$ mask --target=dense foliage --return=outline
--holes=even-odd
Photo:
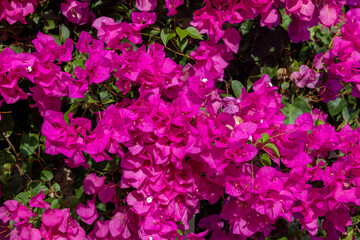
[[[111,1],[107,0],[80,1],[72,0],[2,0],[0,4],[0,133],[0,238],[5,239],[33,240],[44,239],[144,239],[340,239],[358,239],[360,235],[360,133],[359,129],[360,67],[360,5],[357,0],[164,0]],[[196,218],[196,229],[189,229],[188,221]]]

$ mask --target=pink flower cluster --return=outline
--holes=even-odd
[[[0,3],[0,20],[5,19],[11,25],[18,21],[24,24],[26,24],[26,22],[25,17],[30,14],[34,12],[35,8],[36,3],[37,5],[37,0],[2,0]]]
[[[326,102],[330,100],[336,99],[337,94],[344,86],[342,85],[352,83],[352,95],[358,98],[360,97],[360,74],[359,69],[360,51],[358,38],[360,35],[359,29],[360,23],[360,10],[357,8],[353,8],[346,13],[346,18],[345,23],[341,28],[341,35],[337,36],[333,39],[332,48],[327,52],[325,54],[321,53],[315,56],[315,67],[319,69],[326,68],[328,75],[328,79],[325,84],[325,89],[322,94],[322,96]]]
[[[256,18],[259,15],[261,15],[261,26],[276,27],[281,22],[281,16],[278,10],[279,7],[284,8],[287,14],[291,17],[292,21],[287,29],[291,40],[296,43],[303,40],[309,40],[310,35],[309,28],[318,24],[319,22],[325,26],[331,27],[339,21],[339,15],[345,2],[328,0],[324,1],[308,0],[274,0],[238,1],[214,1],[206,0],[204,7],[199,10],[194,12],[194,16],[191,24],[198,29],[201,33],[205,33],[209,36],[210,40],[217,42],[224,34],[223,26],[227,22],[231,24],[241,23],[243,20]],[[349,2],[353,5],[360,5],[357,1]]]
[[[284,117],[281,112],[281,96],[275,91],[277,87],[269,87],[270,79],[265,76],[254,84],[252,93],[243,92],[240,99],[228,98],[223,100],[219,97],[216,89],[211,88],[213,84],[200,80],[198,76],[189,76],[183,82],[184,86],[170,102],[163,100],[158,92],[151,88],[139,99],[109,106],[102,114],[94,130],[90,132],[88,119],[70,117],[70,126],[66,125],[62,115],[47,110],[42,131],[47,138],[47,149],[57,149],[71,159],[67,161],[72,166],[78,163],[77,157],[82,154],[82,150],[88,153],[97,161],[109,159],[105,151],[121,156],[122,178],[120,188],[135,188],[126,198],[129,209],[118,214],[138,222],[139,228],[126,230],[132,236],[138,236],[143,239],[170,239],[176,237],[182,239],[177,232],[178,227],[186,229],[186,224],[198,210],[199,201],[204,199],[214,204],[220,197],[226,200],[220,216],[216,217],[218,224],[203,225],[216,236],[226,238],[238,236],[244,239],[258,232],[268,235],[277,219],[284,218],[290,221],[295,218],[314,236],[318,231],[318,217],[326,217],[322,227],[335,237],[345,232],[345,227],[351,224],[349,212],[350,207],[360,204],[356,197],[360,190],[356,181],[349,176],[356,176],[357,159],[359,131],[354,132],[348,126],[338,133],[330,124],[317,124],[326,121],[326,116],[317,110],[301,115],[293,125],[282,124]],[[102,187],[105,179],[90,175],[83,181],[86,194],[98,194],[99,198],[116,199],[115,193],[103,192],[111,187]],[[85,223],[90,224],[98,217],[94,205],[95,196],[84,205],[80,204],[77,211]],[[260,153],[268,154],[277,167],[260,167],[248,163]],[[338,149],[345,155],[330,166],[325,166],[322,160],[331,157]],[[225,220],[229,221],[231,228],[230,236],[220,228],[213,228]],[[81,146],[77,153],[69,154],[65,151],[72,151],[77,145]],[[290,171],[283,172],[279,165],[285,165]],[[320,181],[322,186],[315,187],[310,183]],[[278,155],[269,144],[273,144],[279,151]],[[109,223],[99,221],[99,228]],[[123,145],[130,151],[123,153]],[[114,236],[109,229],[106,234]],[[207,114],[199,108],[205,107]],[[267,134],[268,140],[261,141]],[[208,221],[215,221],[213,215]],[[339,217],[345,221],[338,222]],[[52,141],[55,135],[57,141]]]
[[[157,0],[136,0],[136,7],[141,11],[146,11],[146,12],[150,11],[154,11],[157,5]],[[176,8],[183,4],[184,4],[184,0],[165,0],[165,3],[168,10],[168,16],[171,15],[176,15],[177,11],[176,12]]]
[[[3,206],[0,207],[0,218],[3,223],[7,223],[11,219],[14,223],[14,228],[10,234],[10,240],[39,240],[43,239],[47,240],[54,239],[64,239],[81,240],[86,237],[85,231],[74,219],[70,218],[70,209],[51,209],[49,204],[44,201],[45,195],[41,192],[32,198],[27,206],[20,203],[15,200],[9,200],[5,202]],[[34,220],[40,221],[41,223],[38,229],[33,224]],[[35,212],[36,208],[41,210],[41,215],[39,216]]]

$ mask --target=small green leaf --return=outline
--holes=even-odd
[[[80,199],[82,196],[84,192],[84,189],[82,185],[81,187],[77,188],[74,189],[75,195],[77,199]]]
[[[96,205],[96,209],[102,211],[102,212],[106,212],[106,205],[103,203],[97,203]]]
[[[68,28],[63,24],[61,24],[60,27],[60,38],[62,41],[63,42],[64,42],[69,38],[70,34],[70,32]]]
[[[241,82],[236,80],[232,80],[231,82],[231,86],[234,93],[235,97],[238,97],[236,98],[240,97],[242,90],[244,87],[244,86]]]
[[[33,20],[35,24],[38,24],[40,19],[41,19],[41,16],[38,14],[34,14],[36,15],[33,15],[32,21]]]
[[[42,170],[40,173],[40,179],[43,181],[50,181],[54,176],[52,172],[48,170]]]
[[[354,230],[351,230],[350,232],[346,234],[346,237],[341,240],[351,240],[355,238],[353,238],[354,236]]]
[[[26,204],[30,201],[30,199],[29,192],[21,192],[13,199],[16,200],[21,203]]]
[[[180,50],[183,52],[188,45],[189,41],[190,40],[186,38],[186,40],[185,38],[182,42],[181,40],[180,46]]]
[[[189,34],[187,30],[186,29],[184,30],[178,27],[176,27],[176,32],[180,38],[181,41]]]
[[[77,59],[72,62],[73,64],[72,63],[74,70],[76,66],[78,66],[84,69],[85,67],[84,63],[84,59]]]
[[[105,98],[101,100],[101,103],[104,105],[109,104],[115,102],[115,100],[109,98]]]
[[[242,21],[239,27],[239,30],[242,36],[249,33],[251,29],[252,29],[254,25],[254,21],[250,20],[245,20],[243,21]]]
[[[99,102],[97,96],[93,95],[88,95],[88,103],[95,103]]]
[[[200,33],[196,28],[189,26],[191,27],[187,27],[186,29],[188,33],[189,36],[195,39],[203,40],[203,36]]]
[[[314,126],[317,126],[325,124],[325,122],[319,119],[317,119],[316,121],[315,119]]]
[[[57,183],[55,183],[52,187],[53,191],[55,192],[59,192],[61,189],[59,184]]]
[[[175,37],[176,37],[176,33],[175,32],[171,32],[169,29],[165,29],[165,28],[161,30],[160,36],[163,42],[165,47],[166,47],[167,44],[169,40]]]
[[[11,164],[16,163],[16,159],[14,155],[15,154],[13,154],[8,150],[0,150],[0,163],[9,163]]]
[[[352,121],[356,118],[355,117],[359,116],[360,112],[360,109],[357,109],[357,110],[351,113],[349,121]]]
[[[270,143],[267,144],[263,147],[265,147],[271,150],[279,157],[280,157],[280,154],[277,148],[274,144]]]
[[[288,83],[290,82],[285,82],[281,83],[281,89],[284,90],[288,89],[290,84]]]
[[[60,203],[59,199],[54,199],[51,203],[50,208],[54,209],[59,208],[61,207],[61,203]]]
[[[311,113],[311,109],[309,103],[303,97],[299,97],[295,99],[291,105],[288,101],[281,102],[285,104],[285,107],[281,109],[282,113],[285,115],[284,124],[288,125],[290,124],[294,124],[296,119],[302,114],[306,112],[307,112]]]
[[[14,45],[12,44],[8,47],[11,49],[15,52],[17,53],[21,53],[24,52],[23,47],[20,45]]]
[[[45,23],[44,29],[47,34],[49,30],[55,29],[56,25],[55,26],[55,21],[53,20],[47,20]]]
[[[329,101],[327,104],[330,115],[333,117],[339,114],[344,108],[347,104],[345,100],[340,97],[339,97],[335,100]]]
[[[262,135],[262,139],[263,143],[267,142],[270,138],[270,137],[267,133],[263,133]]]
[[[177,229],[177,233],[182,236],[183,236],[183,233],[181,229]]]
[[[346,123],[347,122],[348,123],[350,119],[350,115],[348,107],[345,106],[342,111],[342,115]]]
[[[19,146],[20,153],[22,158],[25,158],[33,154],[37,148],[39,144],[39,141],[37,135],[33,133],[29,133],[27,134],[22,136],[20,143],[20,148]]]
[[[42,191],[43,191],[45,195],[48,193],[48,189],[44,184],[43,182],[31,182],[29,185],[28,190],[29,190],[32,197],[38,194]]]
[[[246,87],[247,92],[252,88],[253,84],[253,83],[249,78],[247,81],[247,89]]]
[[[290,72],[292,73],[296,71],[299,71],[300,66],[299,65],[299,64],[295,59],[290,66]]]
[[[260,68],[261,75],[267,74],[271,80],[273,78],[277,75],[278,68],[278,65],[277,65],[274,67],[270,67],[266,65],[264,65],[264,66]]]
[[[268,154],[264,153],[263,153],[260,158],[260,160],[264,167],[265,166],[271,166],[271,160]]]
[[[0,122],[0,124],[2,128],[6,134],[7,137],[10,137],[11,133],[12,134],[14,126],[14,122],[13,119],[10,114],[2,114],[2,118]],[[0,139],[3,138],[1,134],[0,135]]]

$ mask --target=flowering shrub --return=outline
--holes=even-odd
[[[90,239],[289,239],[352,239],[359,235],[360,178],[359,113],[360,84],[359,61],[360,14],[358,1],[275,0],[229,1],[162,1],[145,0],[112,2],[103,0],[95,1],[7,0],[0,3],[1,36],[0,65],[0,152],[0,235],[2,239]],[[196,228],[189,226],[190,220],[196,218]]]

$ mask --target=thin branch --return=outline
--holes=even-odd
[[[21,176],[23,176],[23,173],[19,165],[19,157],[18,157],[19,155],[16,150],[15,148],[7,136],[4,130],[0,127],[0,131],[4,138],[7,142],[9,144],[10,148],[13,152],[14,155],[16,159],[16,166]]]

